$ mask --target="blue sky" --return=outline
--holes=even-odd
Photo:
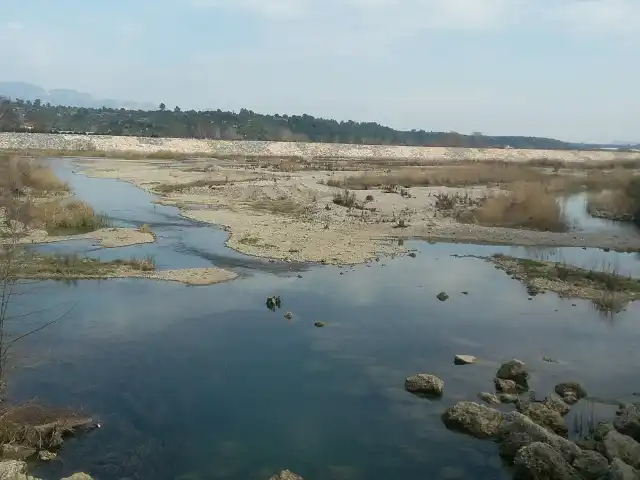
[[[73,88],[101,97],[161,103],[189,108],[251,109],[259,112],[304,113],[340,119],[372,120],[398,128],[546,136],[578,141],[640,140],[640,27],[640,0],[115,0],[96,2],[73,0],[0,0],[0,80],[33,82],[46,88]]]

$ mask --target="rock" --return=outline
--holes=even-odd
[[[558,396],[554,394],[551,394],[545,398],[543,402],[544,406],[557,412],[563,416],[569,413],[570,407]]]
[[[495,395],[488,392],[481,392],[478,394],[478,398],[479,398],[486,403],[492,405],[496,405],[501,403],[501,401]]]
[[[636,405],[626,405],[619,410],[616,415],[617,415],[614,421],[614,427],[621,433],[631,437],[640,443],[640,406]]]
[[[503,364],[498,370],[496,376],[499,379],[506,380],[510,380],[523,387],[527,388],[529,375],[525,365],[521,360],[513,359]]]
[[[46,450],[42,450],[38,452],[38,456],[41,461],[51,461],[57,458],[57,454]]]
[[[566,404],[572,405],[576,403],[581,399],[586,397],[587,394],[583,387],[578,383],[574,382],[565,382],[556,385],[554,389],[557,394],[563,399]]]
[[[640,472],[636,470],[621,460],[617,458],[612,461],[610,466],[608,475],[607,480],[640,480]]]
[[[284,314],[284,318],[288,320],[291,320],[293,318],[293,314],[291,312],[287,312]]]
[[[442,396],[444,388],[444,381],[434,375],[428,374],[417,374],[406,378],[405,389],[410,392],[435,397]]]
[[[454,358],[454,364],[459,365],[467,365],[475,363],[477,359],[476,358],[475,356],[467,355],[456,355]]]
[[[526,403],[519,411],[530,418],[536,423],[559,435],[567,436],[568,430],[563,418],[557,411],[551,409],[540,403],[535,403]]]
[[[284,470],[278,474],[271,477],[270,480],[303,480],[302,477],[301,477],[294,473],[288,470]]]
[[[16,460],[5,460],[0,462],[0,480],[26,480],[26,468],[27,466],[25,462]]]
[[[559,363],[558,361],[550,357],[546,357],[546,356],[541,359],[544,361],[550,363]]]
[[[555,450],[560,453],[566,462],[570,464],[580,455],[581,449],[572,442],[535,423],[532,419],[518,412],[511,412],[504,415],[504,420],[502,429],[500,433],[501,442],[499,451],[501,456],[506,459],[511,460],[515,457],[520,448],[536,442],[540,442],[548,444]]]
[[[25,460],[32,456],[36,454],[36,449],[31,447],[21,445],[3,444],[2,447],[2,458],[6,460]]]
[[[437,299],[443,302],[449,299],[449,295],[444,292],[440,292],[437,296]]]
[[[640,468],[640,444],[630,437],[622,434],[615,430],[612,430],[607,433],[602,442],[602,452],[611,462],[614,458],[618,458],[636,469]]]
[[[75,473],[68,477],[61,479],[62,480],[93,480],[93,478],[89,475],[85,473]]]
[[[315,327],[320,328],[324,327],[326,324],[323,322],[317,321],[319,322],[315,322],[314,325]]]
[[[504,414],[498,410],[473,402],[464,401],[456,404],[445,411],[442,416],[442,420],[447,428],[465,433],[478,438],[497,438],[500,434],[503,423]]]
[[[498,398],[499,398],[500,402],[504,404],[514,404],[518,403],[519,399],[519,396],[515,394],[506,394],[502,393],[504,394],[500,394]]]
[[[579,480],[581,478],[575,469],[565,460],[561,454],[553,449],[550,445],[540,442],[535,442],[522,448],[518,451],[514,461],[515,470],[513,479],[522,480]]]
[[[609,469],[609,463],[605,457],[598,453],[593,451],[582,451],[572,465],[584,480],[600,480],[605,478]]]
[[[497,392],[508,393],[518,393],[523,390],[521,386],[520,388],[515,381],[511,380],[506,380],[495,378],[494,381],[495,388]]]

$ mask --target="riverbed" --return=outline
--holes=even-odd
[[[83,241],[43,246],[47,250],[74,251],[104,258],[153,255],[160,269],[217,266],[240,274],[233,282],[203,287],[130,279],[44,283],[34,286],[34,294],[20,297],[18,309],[45,310],[29,316],[24,328],[68,311],[63,320],[22,341],[9,382],[9,396],[20,401],[36,397],[49,405],[80,406],[101,419],[103,428],[67,443],[59,455],[64,460],[34,469],[32,475],[55,479],[75,471],[87,471],[101,480],[132,479],[266,479],[284,467],[308,479],[382,480],[387,478],[498,479],[511,477],[498,457],[497,446],[447,431],[439,417],[448,406],[492,389],[495,372],[501,363],[515,356],[529,364],[532,388],[542,397],[559,381],[580,381],[595,400],[575,407],[572,416],[589,409],[604,418],[613,414],[616,400],[636,400],[640,336],[638,303],[612,318],[596,312],[588,300],[562,299],[549,292],[529,300],[525,287],[481,259],[452,256],[504,254],[565,261],[581,266],[613,265],[626,274],[640,277],[640,258],[635,254],[576,248],[551,249],[406,242],[416,257],[402,255],[352,267],[293,264],[243,255],[224,246],[227,234],[221,229],[182,218],[176,208],[154,204],[156,198],[128,183],[74,175],[72,163],[59,163],[57,173],[71,184],[77,196],[108,215],[117,226],[150,225],[158,240],[152,244],[105,250]],[[404,377],[419,372],[435,373],[445,381],[445,396],[435,402],[404,392]],[[453,366],[456,353],[478,356],[477,365]],[[272,312],[264,306],[267,296],[280,295],[283,307]],[[435,298],[443,290],[451,297],[444,303]]]

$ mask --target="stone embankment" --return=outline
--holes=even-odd
[[[76,151],[149,154],[156,152],[172,152],[183,155],[196,154],[209,154],[217,156],[297,157],[310,159],[329,158],[439,162],[473,160],[497,160],[515,162],[524,162],[545,159],[570,163],[574,162],[595,161],[610,162],[639,159],[638,153],[631,153],[608,151],[584,151],[517,149],[490,149],[365,145],[294,142],[205,140],[177,138],[158,138],[140,137],[13,133],[0,133],[0,149],[23,150]]]

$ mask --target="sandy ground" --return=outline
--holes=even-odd
[[[230,232],[228,243],[230,247],[246,254],[290,261],[306,261],[336,264],[354,264],[368,261],[379,256],[407,252],[399,239],[419,238],[434,241],[445,241],[529,245],[596,247],[618,250],[640,250],[640,236],[625,238],[611,236],[604,232],[586,233],[582,232],[552,233],[461,224],[435,210],[435,193],[457,190],[445,187],[411,187],[411,198],[378,190],[353,191],[368,210],[348,209],[333,203],[333,195],[341,190],[319,182],[359,173],[352,171],[337,172],[306,170],[285,173],[249,165],[240,166],[231,162],[215,160],[180,161],[99,159],[75,161],[82,172],[89,176],[124,180],[152,192],[157,185],[180,184],[197,181],[212,181],[215,185],[197,186],[165,194],[158,202],[179,207],[185,217],[222,226]],[[489,192],[485,186],[464,190],[471,196],[486,196]],[[372,195],[374,200],[366,201],[367,195]]]
[[[150,233],[145,233],[133,228],[106,228],[83,234],[60,236],[53,236],[42,230],[30,230],[25,236],[20,238],[18,244],[36,244],[53,243],[72,240],[85,240],[87,239],[96,240],[101,247],[106,248],[114,248],[155,242],[155,237]]]
[[[177,282],[194,286],[200,286],[216,284],[235,279],[239,276],[232,272],[217,268],[195,268],[145,272],[129,267],[120,267],[116,271],[107,273],[85,274],[70,274],[58,275],[49,273],[29,275],[22,278],[28,278],[42,280],[58,279],[71,280],[80,280],[124,278],[134,278],[150,280],[169,281]]]

